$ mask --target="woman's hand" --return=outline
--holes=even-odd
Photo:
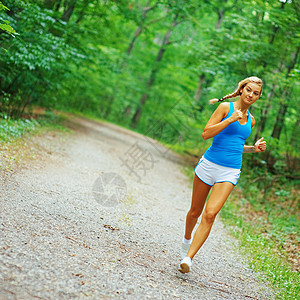
[[[242,118],[243,116],[243,114],[241,110],[239,109],[238,109],[234,111],[230,117],[230,118],[232,121],[233,122],[234,122]]]
[[[230,104],[227,102],[224,103],[221,103],[214,112],[206,125],[202,134],[203,139],[206,140],[215,136],[219,133],[225,128],[233,122],[234,121],[229,118],[222,120],[227,116],[230,109]]]
[[[264,138],[263,137],[259,139],[254,145],[254,152],[262,152],[266,150],[266,141],[263,141]]]

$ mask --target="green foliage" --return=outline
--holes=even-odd
[[[62,109],[92,112],[97,116],[129,126],[143,94],[147,93],[147,100],[136,129],[141,132],[147,132],[149,125],[159,119],[158,111],[164,112],[185,95],[176,110],[184,111],[175,122],[173,115],[164,118],[162,126],[165,131],[161,137],[168,143],[176,136],[185,136],[183,143],[190,144],[185,128],[178,127],[177,120],[181,124],[188,124],[190,136],[196,136],[205,124],[212,109],[206,105],[209,98],[222,96],[231,92],[241,78],[254,74],[262,77],[265,82],[263,97],[253,110],[258,122],[264,109],[272,100],[272,109],[267,111],[267,123],[263,132],[266,137],[271,136],[278,110],[285,101],[289,101],[290,106],[282,128],[287,140],[291,139],[293,133],[292,129],[297,122],[296,95],[299,90],[298,62],[287,72],[297,47],[298,27],[298,6],[290,3],[283,4],[279,2],[245,1],[241,3],[233,1],[156,1],[108,2],[78,0],[66,21],[65,14],[69,7],[68,1],[62,6],[59,1],[6,1],[11,13],[6,18],[21,35],[12,41],[2,37],[4,43],[9,50],[0,60],[2,99],[6,98],[6,113],[17,116],[22,107],[35,104]],[[279,146],[270,140],[271,158],[283,161],[288,143],[282,143],[280,137]],[[168,44],[162,45],[168,30],[171,34]],[[150,75],[154,81],[148,87]],[[158,53],[162,49],[161,57],[158,62]],[[288,155],[298,155],[290,150]],[[192,148],[197,149],[197,141]],[[276,165],[270,169],[277,171]]]
[[[5,143],[12,142],[20,138],[26,134],[31,133],[37,133],[39,130],[48,128],[51,129],[55,129],[66,130],[60,123],[65,119],[61,116],[56,115],[51,112],[47,112],[42,115],[33,117],[26,119],[12,119],[6,115],[2,114],[0,116],[0,144]]]
[[[39,123],[35,120],[26,119],[24,120],[21,119],[17,120],[6,119],[1,119],[0,122],[0,142],[7,142],[13,139],[19,138],[25,133],[34,131],[39,125]]]
[[[16,33],[16,31],[8,24],[10,23],[5,23],[7,24],[0,24],[0,30],[2,30],[12,35]],[[7,22],[9,21],[5,21],[3,22]]]
[[[48,107],[53,107],[56,99],[55,94],[60,87],[62,82],[70,71],[70,67],[69,62],[78,63],[85,57],[77,49],[67,44],[65,38],[54,34],[50,31],[64,32],[64,24],[56,19],[53,12],[41,8],[35,4],[23,3],[22,10],[17,10],[17,7],[10,7],[14,14],[13,17],[8,16],[11,22],[19,33],[19,37],[13,40],[8,40],[2,37],[3,45],[10,50],[0,56],[0,79],[2,94],[0,98],[3,104],[1,108],[3,112],[13,117],[19,117],[23,112],[26,106],[36,104]]]
[[[13,37],[15,37],[16,34],[17,36],[17,32],[9,25],[9,21],[8,20],[4,20],[3,15],[3,11],[7,11],[9,10],[6,6],[5,7],[1,1],[0,2],[0,35],[1,33],[1,32],[6,33]],[[1,46],[1,50],[7,51],[6,50],[6,49],[2,47]]]

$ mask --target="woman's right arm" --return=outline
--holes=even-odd
[[[206,125],[202,134],[203,139],[205,140],[214,137],[229,125],[234,122],[241,118],[242,118],[242,113],[240,110],[234,111],[234,113],[228,118],[222,121],[222,119],[228,115],[230,107],[230,103],[221,103],[218,107],[214,112]]]

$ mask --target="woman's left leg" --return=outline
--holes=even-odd
[[[221,183],[216,183],[213,187],[202,216],[201,222],[195,233],[192,243],[187,254],[187,256],[192,259],[202,246],[206,240],[209,234],[213,224],[216,216],[223,206],[228,197],[232,191],[234,187],[233,183],[227,182],[223,182]]]

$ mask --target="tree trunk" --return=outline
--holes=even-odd
[[[136,40],[141,33],[143,29],[143,26],[144,20],[143,20],[136,30],[133,38],[132,39],[126,52],[127,55],[130,55],[136,41]]]
[[[210,84],[211,80],[207,80],[205,74],[201,74],[199,77],[198,85],[194,98],[196,102],[197,110],[197,111],[202,112],[205,106],[203,102],[201,99],[203,91],[203,87]]]
[[[66,21],[64,22],[68,22],[70,19],[73,13],[75,7],[76,1],[77,0],[71,0],[69,3],[69,4],[64,11],[63,16],[62,14],[61,20]]]
[[[147,12],[149,11],[148,7],[150,3],[150,1],[148,1],[145,8],[143,10],[142,18],[140,23],[139,23],[138,27],[135,32],[134,37],[132,39],[126,52],[127,55],[130,55],[135,43],[137,38],[142,32],[144,28],[144,24],[147,16]]]
[[[279,28],[276,24],[273,28],[273,33],[270,38],[269,43],[269,44],[273,44],[275,37],[279,29]],[[284,9],[285,2],[282,2],[281,7],[279,8]]]
[[[79,13],[79,15],[75,23],[78,23],[76,24],[80,23],[80,22],[83,18],[85,11],[90,1],[89,0],[85,0],[83,4],[83,6]]]
[[[290,143],[291,147],[296,149],[296,144],[299,143],[300,137],[299,131],[300,119],[298,114],[298,118],[294,126],[290,141]]]
[[[166,49],[166,47],[169,43],[169,40],[172,33],[174,27],[178,24],[180,24],[176,22],[178,16],[176,14],[170,28],[165,35],[157,56],[149,78],[147,82],[146,88],[147,92],[144,93],[141,97],[139,105],[132,119],[132,120],[131,124],[134,129],[136,127],[139,121],[142,110],[145,104],[149,94],[149,90],[150,90],[155,80],[159,67],[159,63],[161,60]]]
[[[61,4],[62,1],[60,0],[59,2],[58,0],[54,7],[54,10],[58,12],[60,8]]]
[[[54,6],[56,2],[56,0],[45,0],[44,2],[44,6],[48,9],[53,9]]]
[[[288,106],[287,103],[282,103],[278,111],[275,123],[272,134],[271,135],[273,138],[278,139],[280,138],[280,135],[284,125],[285,115],[287,111]]]
[[[156,7],[156,6],[158,2],[155,3],[152,7],[148,7],[150,3],[150,1],[148,1],[145,8],[143,10],[141,21],[138,26],[138,27],[135,32],[134,36],[131,41],[128,47],[126,53],[128,57],[131,53],[134,47],[136,41],[139,36],[143,31],[144,29],[144,25],[147,17],[147,13]],[[120,68],[120,73],[122,73],[122,71],[124,68],[126,64],[127,59],[125,57]],[[109,106],[110,104],[110,106],[108,110],[106,111],[110,112],[111,110],[111,108],[114,102],[114,97],[112,94],[111,98]],[[126,111],[128,111],[128,108],[125,108]]]
[[[290,141],[290,147],[286,154],[286,164],[288,169],[290,173],[299,174],[300,165],[299,162],[299,158],[297,158],[297,151],[299,148],[300,139],[299,130],[300,120],[299,116],[297,120],[293,128],[293,129]]]
[[[132,127],[135,128],[136,128],[137,125],[139,121],[142,110],[142,108],[143,108],[146,101],[148,97],[148,94],[146,93],[144,93],[141,98],[140,100],[140,104],[137,109],[132,119]]]
[[[220,28],[221,24],[223,21],[224,16],[225,12],[225,9],[221,9],[217,11],[218,16],[218,20],[215,28],[218,29]]]
[[[114,97],[115,96],[111,95],[107,97],[108,99],[108,105],[104,114],[104,117],[107,118],[108,118],[109,114],[110,116],[113,100],[114,102]]]
[[[199,77],[198,87],[197,88],[194,98],[198,103],[201,98],[203,89],[203,84],[205,81],[205,74],[201,74]]]

